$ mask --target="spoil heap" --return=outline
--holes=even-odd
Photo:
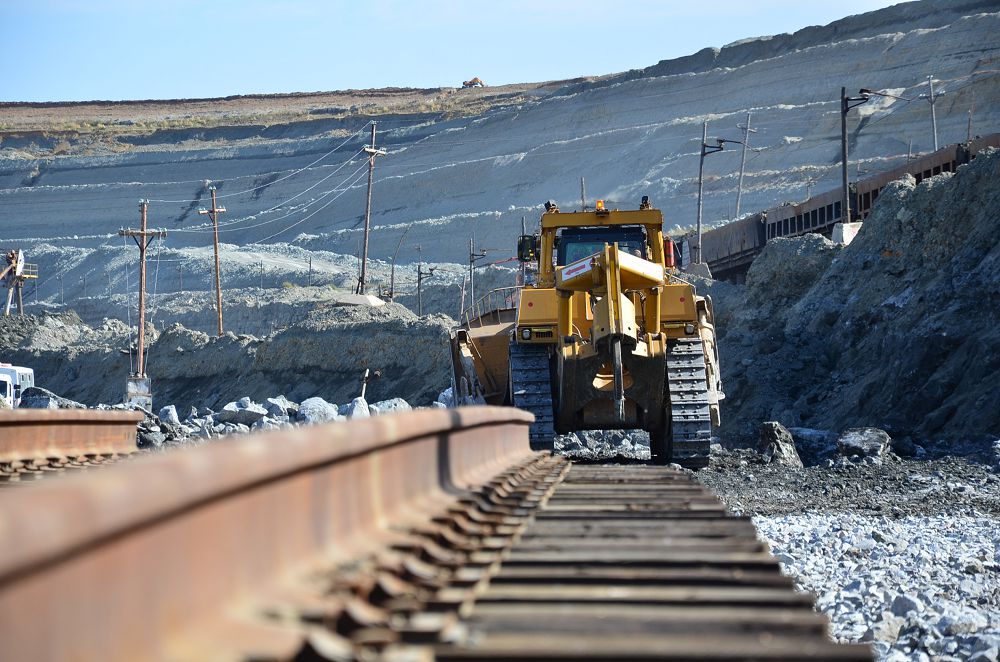
[[[991,152],[960,168],[955,175],[943,174],[916,185],[911,177],[887,186],[853,244],[841,248],[816,235],[771,241],[751,268],[746,288],[712,287],[720,314],[720,346],[727,396],[723,411],[724,439],[749,443],[762,420],[776,420],[786,425],[839,431],[848,427],[875,426],[886,430],[896,439],[910,437],[915,441],[979,441],[1000,436],[1000,390],[988,386],[1000,366],[1000,214],[1000,153]]]

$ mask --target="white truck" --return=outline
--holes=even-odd
[[[23,390],[35,386],[33,369],[19,366],[14,366],[8,363],[0,363],[0,394],[11,408],[16,408],[20,406]]]

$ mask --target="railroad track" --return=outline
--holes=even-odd
[[[513,409],[485,407],[417,412],[255,436],[145,457],[97,474],[50,481],[5,495],[0,504],[0,636],[8,659],[329,660],[700,659],[871,660],[868,647],[835,645],[827,639],[825,619],[811,610],[811,597],[796,592],[747,519],[729,515],[722,504],[687,473],[663,467],[582,465],[528,448],[529,415]]]
[[[143,418],[142,413],[119,411],[19,409],[15,410],[0,410],[0,486],[33,481],[52,475],[114,463],[136,451],[136,426]]]

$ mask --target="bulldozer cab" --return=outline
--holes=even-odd
[[[619,226],[610,228],[601,227],[591,228],[576,228],[563,230],[556,238],[556,266],[564,266],[595,254],[603,252],[605,245],[617,243],[620,250],[644,259],[648,256],[647,243],[647,234],[642,226]]]

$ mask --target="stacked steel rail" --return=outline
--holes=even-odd
[[[93,475],[73,476],[3,493],[0,502],[0,636],[8,659],[184,660],[589,659],[871,659],[868,648],[835,645],[826,638],[826,619],[812,612],[810,597],[796,593],[746,519],[729,516],[720,502],[686,473],[655,466],[575,466],[564,458],[529,451],[529,415],[512,408],[481,408],[423,411],[240,438],[144,457]]]

